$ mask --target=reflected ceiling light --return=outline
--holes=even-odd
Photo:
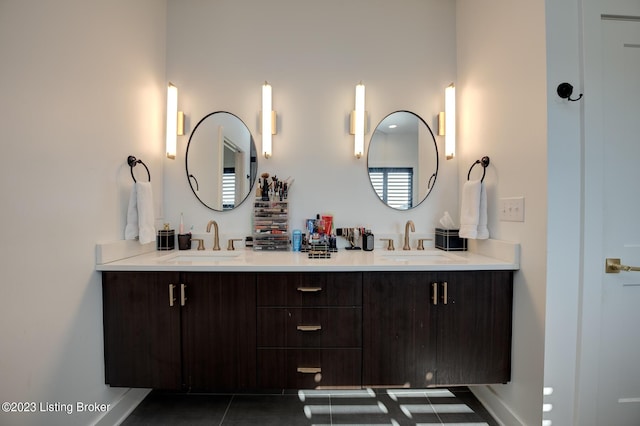
[[[182,135],[184,130],[183,126],[184,120],[184,116],[182,112],[178,113],[178,88],[171,83],[168,83],[167,94],[167,104],[166,127],[166,156],[171,159],[175,159],[176,155],[177,137],[178,134]]]
[[[390,126],[389,124],[389,129],[394,129],[398,127],[398,125],[396,124],[391,124]]]
[[[262,126],[262,151],[265,158],[270,158],[272,154],[272,136],[277,134],[276,121],[276,112],[272,110],[272,87],[265,81],[262,87],[262,115],[261,120]]]
[[[366,122],[365,101],[365,87],[361,82],[356,86],[355,93],[355,109],[351,114],[351,120],[350,133],[354,135],[354,154],[357,159],[361,158],[364,152],[364,135]]]
[[[456,143],[456,107],[455,86],[452,82],[445,90],[445,111],[444,116],[445,140],[445,149],[446,159],[452,159],[455,157]]]

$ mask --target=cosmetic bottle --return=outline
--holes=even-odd
[[[293,252],[297,252],[301,251],[302,241],[302,231],[297,229],[293,231]]]

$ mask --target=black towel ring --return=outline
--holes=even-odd
[[[490,163],[490,159],[488,156],[484,156],[481,160],[477,160],[473,163],[468,172],[467,180],[470,180],[470,175],[473,168],[476,164],[481,164],[483,168],[483,172],[481,180],[481,182],[483,182],[486,172],[486,168]]]
[[[138,164],[142,164],[145,168],[147,172],[148,176],[148,180],[150,183],[150,173],[148,168],[145,163],[141,160],[137,159],[133,156],[128,156],[127,162],[130,167],[131,175],[133,179],[134,182],[137,182],[134,175],[133,171],[133,167],[134,167]]]

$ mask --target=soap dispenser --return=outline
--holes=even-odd
[[[363,250],[368,251],[373,251],[374,247],[374,236],[370,229],[366,229],[363,235],[362,240],[362,245]]]

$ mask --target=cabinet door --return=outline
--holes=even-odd
[[[179,300],[170,304],[170,285],[176,285],[176,297],[178,285],[178,274],[165,272],[103,272],[103,314],[105,365],[105,382],[113,386],[154,388],[159,389],[180,389],[181,383],[180,318]]]
[[[511,353],[512,294],[512,271],[474,271],[472,272],[452,272],[439,276],[438,332],[437,385],[504,383],[510,381]],[[447,299],[445,299],[445,281]]]
[[[183,361],[185,386],[190,390],[231,390],[256,388],[256,292],[255,273],[208,273],[185,273],[183,277],[186,299],[182,311]]]
[[[435,311],[431,302],[431,286],[429,274],[421,272],[365,272],[363,282],[363,385],[368,386],[395,386],[423,387],[433,383],[435,373],[436,355],[436,337],[434,331]]]

